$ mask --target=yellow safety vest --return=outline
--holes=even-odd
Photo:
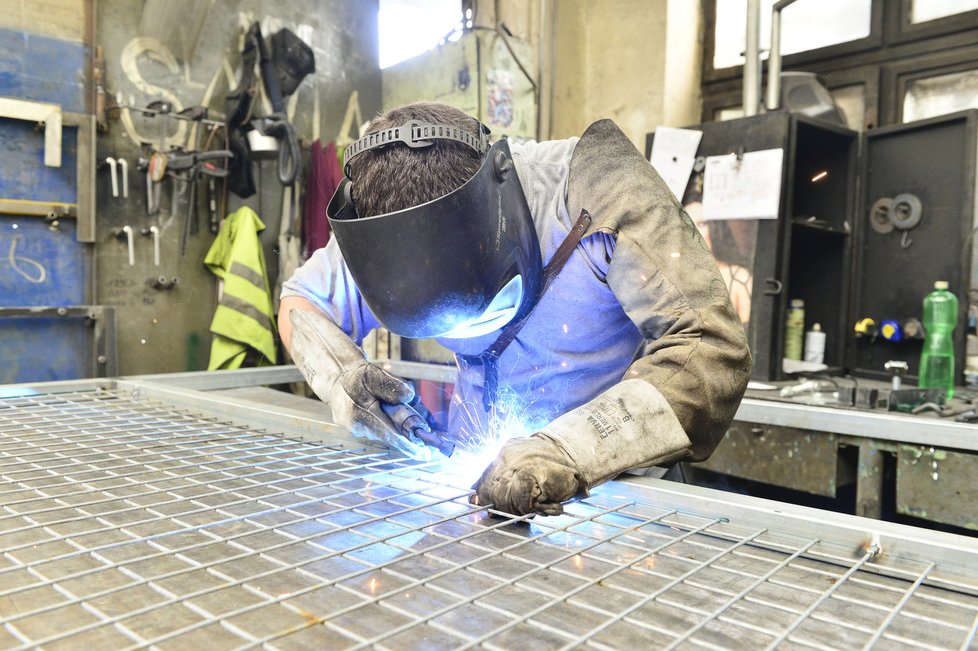
[[[210,327],[214,335],[208,370],[240,368],[250,348],[259,351],[261,358],[259,365],[276,364],[275,319],[264,256],[258,234],[266,227],[252,208],[245,206],[230,214],[224,221],[204,261],[208,268],[223,281],[223,290]]]

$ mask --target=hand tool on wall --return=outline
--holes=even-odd
[[[216,150],[199,152],[195,151],[171,150],[167,155],[167,169],[176,182],[182,182],[188,190],[187,207],[187,213],[181,240],[181,255],[185,254],[189,236],[197,230],[197,186],[199,175],[203,174],[212,178],[225,178],[229,172],[222,166],[216,166],[215,161],[226,161],[234,155],[228,150]]]
[[[145,169],[146,175],[147,215],[153,215],[158,214],[160,205],[161,183],[165,175],[167,167],[167,155],[158,151],[154,151],[146,158],[139,158],[138,165],[140,169]]]

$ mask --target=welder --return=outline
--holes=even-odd
[[[413,401],[413,386],[367,361],[358,345],[371,329],[382,326],[405,338],[433,338],[455,353],[459,368],[446,429],[449,437],[476,436],[502,414],[518,412],[531,434],[508,440],[474,486],[473,502],[511,513],[560,514],[564,502],[630,469],[661,477],[678,461],[707,459],[724,434],[746,389],[751,363],[745,332],[707,245],[654,169],[611,120],[596,121],[579,138],[533,143],[490,142],[488,128],[463,112],[438,103],[416,103],[379,115],[345,154],[345,177],[326,209],[334,237],[284,284],[279,319],[283,341],[316,394],[332,406],[337,423],[410,454],[415,443],[400,434],[381,406]]]

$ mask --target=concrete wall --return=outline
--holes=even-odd
[[[701,99],[700,88],[702,53],[701,4],[693,0],[503,0],[495,3],[480,3],[474,25],[490,30],[502,21],[516,39],[535,52],[528,64],[540,88],[540,139],[561,138],[580,134],[593,121],[606,117],[614,119],[638,147],[643,148],[645,134],[661,125],[682,126],[699,122]],[[458,89],[446,73],[419,84],[419,76],[405,71],[443,70],[450,60],[459,59],[458,44],[432,51],[383,73],[385,107],[409,99],[439,99],[468,110],[477,105],[472,97],[460,103]]]
[[[702,44],[700,33],[700,3],[689,0],[605,0],[601,2],[582,0],[562,0],[556,3],[555,60],[553,82],[552,137],[559,138],[578,135],[594,120],[612,117],[639,148],[644,147],[645,134],[660,125],[679,126],[699,122],[699,91]]]
[[[86,28],[86,0],[5,0],[0,15],[0,27],[18,31],[57,38],[63,40],[79,42],[83,41]]]

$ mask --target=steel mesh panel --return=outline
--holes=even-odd
[[[468,504],[469,489],[448,485],[426,467],[366,449],[307,443],[117,391],[99,390],[0,399],[0,647],[60,647],[129,648],[555,648],[887,648],[978,648],[978,585],[931,581],[937,563],[905,563],[883,570],[873,565],[873,549],[842,558],[824,550],[821,541],[723,518],[673,511],[617,495],[613,487],[569,506],[562,517],[505,519]]]

